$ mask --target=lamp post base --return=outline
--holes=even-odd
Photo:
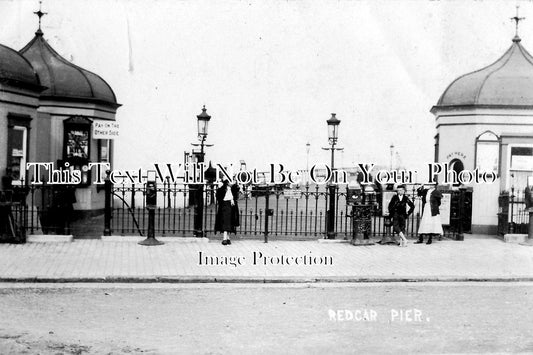
[[[193,231],[193,236],[197,238],[202,238],[206,237],[206,233],[202,230],[197,230]]]
[[[336,237],[336,233],[334,232],[327,232],[326,237],[326,239],[335,239]]]
[[[533,239],[527,239],[525,242],[521,243],[520,244],[520,245],[527,246],[533,246]]]
[[[165,242],[161,242],[156,239],[152,237],[152,238],[149,237],[144,240],[138,243],[139,245],[148,246],[154,246],[163,245],[164,243]]]

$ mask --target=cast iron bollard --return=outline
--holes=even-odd
[[[369,234],[371,229],[372,213],[373,210],[372,199],[366,197],[360,185],[358,184],[347,187],[347,204],[352,206],[351,212],[352,224],[352,237],[351,244],[355,246],[366,245],[371,245],[375,244],[369,241]],[[359,235],[364,235],[362,240]]]
[[[148,210],[148,231],[146,239],[138,243],[138,244],[146,246],[153,246],[165,244],[159,241],[155,237],[155,211],[157,204],[157,191],[156,184],[155,171],[151,170],[147,172],[148,176],[146,187],[146,207]]]
[[[372,214],[373,206],[366,204],[360,205],[354,205],[352,208],[353,228],[352,233],[352,239],[351,244],[355,246],[366,245],[373,245],[374,243],[370,241],[369,236],[371,229]],[[364,238],[360,239],[361,234]]]

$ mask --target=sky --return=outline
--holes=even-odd
[[[328,145],[326,120],[335,112],[341,121],[338,146],[345,150],[336,153],[336,163],[345,167],[367,162],[389,166],[390,144],[394,145],[394,165],[421,171],[426,163],[433,160],[435,121],[430,111],[448,85],[459,75],[482,68],[498,59],[510,47],[515,28],[510,18],[516,14],[515,4],[520,4],[520,16],[526,17],[518,29],[525,48],[533,52],[533,1],[335,1],[303,0],[296,1],[98,0],[44,0],[42,26],[45,37],[56,51],[75,64],[100,75],[111,85],[121,106],[115,116],[120,125],[120,135],[115,144],[115,169],[146,167],[155,162],[182,162],[184,150],[190,151],[197,138],[196,118],[204,104],[212,117],[207,142],[215,146],[207,148],[206,160],[224,163],[245,161],[248,167],[264,170],[268,163],[282,163],[289,169],[304,169],[307,164],[306,143],[310,143],[309,164],[330,162],[329,152],[321,150]],[[18,50],[33,38],[37,25],[38,1],[0,0],[0,43]]]

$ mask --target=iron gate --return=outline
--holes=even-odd
[[[500,195],[498,200],[499,204],[498,223],[498,234],[503,235],[508,234],[519,233],[528,234],[529,216],[525,201],[524,191],[516,191],[513,187],[510,192],[504,192]]]

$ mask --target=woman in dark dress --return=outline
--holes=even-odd
[[[216,198],[218,206],[217,214],[215,220],[215,232],[223,232],[223,239],[222,244],[227,245],[231,244],[228,233],[236,233],[236,227],[240,226],[239,217],[239,212],[237,203],[239,194],[239,186],[236,184],[230,186],[228,180],[224,180],[222,186],[217,189],[216,194]]]

